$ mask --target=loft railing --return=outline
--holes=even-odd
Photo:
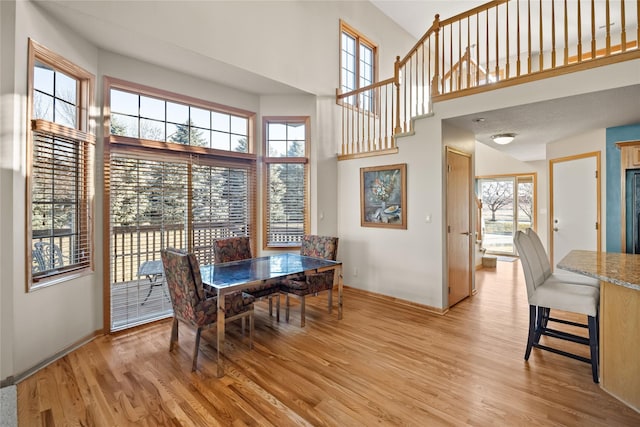
[[[336,100],[342,111],[342,140],[339,159],[345,159],[397,152],[395,137],[413,132],[413,119],[432,113],[432,102],[531,81],[623,61],[640,58],[639,39],[640,1],[606,0],[496,0],[442,21],[437,14],[432,25],[404,58],[397,57],[394,66],[394,77],[347,93],[337,92]]]

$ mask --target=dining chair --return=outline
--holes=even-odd
[[[520,259],[524,274],[529,306],[529,325],[526,349],[524,359],[528,361],[533,347],[552,352],[591,364],[593,381],[599,383],[598,366],[599,341],[598,334],[599,323],[598,319],[599,291],[597,287],[564,282],[555,279],[545,278],[545,264],[541,262],[534,241],[533,237],[522,231],[517,231],[514,240]],[[587,345],[590,350],[590,358],[572,353],[540,343],[541,335]],[[579,314],[587,316],[587,324],[551,317],[551,310],[557,310]],[[584,328],[588,328],[588,338],[561,330],[554,329],[547,326],[550,322]]]
[[[250,238],[246,236],[240,236],[214,240],[213,245],[214,262],[216,264],[243,260],[252,258]],[[243,290],[247,293],[253,296],[257,300],[269,299],[269,315],[272,316],[273,310],[273,299],[276,298],[276,319],[279,323],[280,317],[280,290],[278,281],[266,281],[268,282]]]
[[[334,270],[315,274],[303,275],[294,279],[285,279],[280,284],[280,290],[286,294],[286,300],[285,317],[287,322],[289,321],[290,309],[290,296],[296,297],[300,300],[301,308],[301,327],[305,327],[305,297],[309,295],[316,295],[320,292],[324,291],[328,291],[328,312],[331,313],[332,307],[332,291],[334,283]],[[304,235],[301,242],[300,255],[326,259],[335,261],[337,257],[338,243],[339,238],[335,237],[311,235]]]
[[[178,340],[178,324],[179,320],[196,329],[194,353],[193,354],[192,371],[196,371],[200,337],[203,329],[216,326],[218,310],[218,301],[216,296],[206,298],[198,262],[194,254],[171,248],[160,250],[163,266],[173,308],[174,318],[171,334],[169,351],[172,351]],[[254,323],[253,319],[254,309],[254,297],[243,292],[238,292],[225,296],[225,322],[241,319],[244,334],[244,319],[249,318],[249,348],[252,349]]]

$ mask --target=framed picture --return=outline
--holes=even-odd
[[[360,168],[361,182],[361,227],[378,227],[407,229],[406,212],[407,207],[406,194],[406,164],[397,164],[386,166]]]

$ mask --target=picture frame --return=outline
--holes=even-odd
[[[390,165],[360,168],[361,189],[360,193],[361,215],[361,227],[374,227],[407,229],[406,163]]]

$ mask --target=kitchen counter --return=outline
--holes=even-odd
[[[636,410],[640,411],[640,340],[640,255],[636,254],[598,252],[573,250],[556,265],[562,269],[601,280],[600,295],[600,382],[602,389]]]

